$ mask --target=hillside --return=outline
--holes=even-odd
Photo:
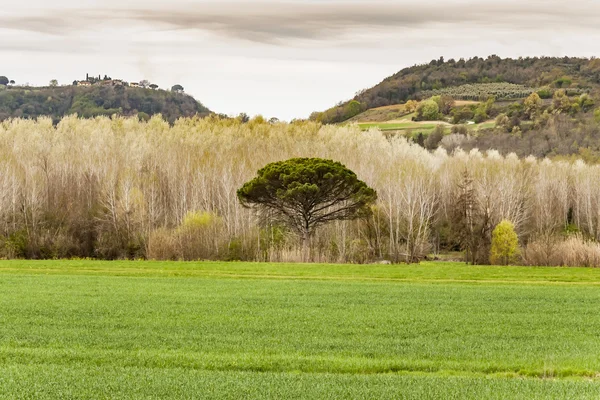
[[[420,100],[436,95],[446,94],[452,96],[457,100],[475,100],[492,94],[498,100],[508,100],[521,99],[541,88],[546,88],[552,91],[556,89],[566,89],[572,94],[597,91],[600,86],[600,60],[581,58],[552,58],[548,57],[536,58],[502,59],[496,56],[491,56],[486,59],[477,57],[467,60],[434,60],[429,63],[406,68],[387,78],[374,87],[361,91],[351,100],[344,102],[325,111],[312,113],[311,119],[327,123],[338,123],[349,119],[366,110],[405,102],[409,100]]]
[[[92,86],[88,87],[76,86],[46,87],[9,87],[1,86],[0,95],[0,121],[12,118],[36,118],[40,116],[50,116],[55,122],[67,115],[76,114],[81,117],[88,118],[99,116],[109,116],[115,114],[127,116],[138,116],[145,120],[155,114],[162,114],[165,119],[172,123],[180,117],[188,117],[196,115],[208,115],[211,111],[191,96],[182,93],[134,87],[118,86]]]
[[[478,58],[456,61],[435,60],[428,64],[407,68],[388,78],[375,87],[361,92],[353,99],[323,112],[313,113],[311,119],[324,123],[357,123],[364,131],[375,127],[391,135],[401,135],[431,150],[442,147],[449,151],[459,148],[463,149],[498,150],[501,154],[516,153],[519,157],[581,158],[588,162],[600,163],[600,59],[569,58],[544,58],[502,59],[492,56],[485,60]]]

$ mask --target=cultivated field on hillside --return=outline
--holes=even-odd
[[[600,300],[600,270],[575,268],[468,267],[447,263],[400,266],[376,265],[363,266],[248,263],[109,262],[84,261],[2,261],[0,271],[0,398],[97,398],[99,393],[108,398],[188,398],[192,392],[200,398],[434,398],[515,399],[519,398],[592,399],[600,397],[600,318],[597,311]]]
[[[438,95],[449,95],[456,99],[465,100],[470,100],[475,101],[487,98],[489,96],[493,96],[498,100],[507,100],[524,98],[534,92],[535,89],[521,85],[503,82],[501,83],[490,83],[468,84],[440,89],[425,91],[420,93],[421,98],[426,98]]]
[[[398,119],[403,120],[410,120],[415,114],[410,112],[405,109],[405,105],[404,103],[398,104],[369,109],[355,116],[344,122],[344,124],[356,122],[361,123],[383,123]],[[480,101],[460,100],[455,100],[455,106],[478,105]]]
[[[446,134],[447,133],[451,132],[452,124],[444,121],[411,121],[412,114],[409,115],[397,120],[393,120],[382,122],[359,122],[358,125],[362,130],[368,130],[373,128],[377,128],[383,132],[397,132],[402,133],[409,138],[413,138],[420,133],[424,135],[428,135],[435,130],[438,125],[444,125]],[[481,129],[487,129],[495,126],[495,121],[487,121],[478,124],[472,123],[463,125],[472,133],[473,133]]]

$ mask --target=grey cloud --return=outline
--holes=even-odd
[[[88,9],[72,10],[29,16],[0,17],[0,26],[52,35],[66,35],[87,30],[92,26],[108,23],[127,26],[135,23],[149,25],[152,29],[195,30],[208,32],[225,37],[271,44],[281,44],[296,40],[325,41],[347,38],[359,33],[382,29],[390,31],[426,27],[436,24],[447,24],[459,27],[469,26],[484,29],[491,27],[521,31],[526,30],[571,30],[594,29],[600,16],[600,3],[588,1],[582,1],[565,6],[564,2],[556,0],[511,2],[506,0],[449,2],[443,4],[424,1],[418,3],[412,2],[352,1],[346,0],[334,2],[241,2],[200,3],[190,4],[175,3],[166,8],[153,7],[134,9]]]

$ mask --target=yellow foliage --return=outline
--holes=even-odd
[[[405,110],[410,113],[412,113],[416,111],[419,104],[419,102],[414,100],[410,100],[406,102],[405,106]]]
[[[515,261],[520,254],[518,242],[518,237],[514,229],[513,223],[507,220],[503,220],[497,225],[492,234],[492,243],[490,255],[490,262],[493,264],[498,264],[507,265]]]
[[[180,228],[182,229],[189,230],[206,228],[214,224],[217,224],[221,222],[220,218],[214,214],[206,211],[189,211],[185,216],[181,224]]]

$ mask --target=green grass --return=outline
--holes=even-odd
[[[155,368],[69,367],[50,365],[43,368],[28,366],[0,369],[0,388],[9,389],[0,395],[4,399],[95,399],[102,398],[129,399],[288,399],[445,399],[470,399],[521,400],[526,399],[567,400],[597,400],[600,393],[596,383],[590,381],[524,380],[526,379],[445,377],[389,374],[373,375],[225,372],[184,369]]]
[[[526,267],[510,266],[504,267],[472,266],[459,262],[423,262],[419,265],[395,265],[321,264],[267,263],[241,262],[228,263],[218,262],[168,262],[146,261],[106,261],[72,260],[57,261],[49,260],[6,260],[0,262],[0,277],[5,279],[8,274],[78,275],[148,277],[180,277],[221,279],[226,278],[276,279],[293,280],[374,281],[437,283],[492,283],[496,285],[508,283],[552,285],[577,284],[600,285],[600,269],[555,267]]]
[[[436,398],[445,399],[598,398],[600,394],[600,270],[577,268],[472,267],[457,263],[424,263],[420,266],[292,264],[62,261],[1,261],[0,266],[0,398]]]
[[[438,125],[434,123],[428,124],[423,124],[411,122],[406,122],[404,123],[361,123],[357,125],[363,130],[367,130],[373,128],[378,128],[383,131],[396,130],[413,130],[418,131],[423,133],[432,131]]]
[[[383,131],[404,131],[411,130],[415,133],[429,134],[435,129],[438,124],[434,122],[428,123],[417,123],[408,121],[406,122],[398,122],[394,123],[386,122],[360,123],[357,125],[364,131],[373,128],[377,128]],[[493,128],[495,127],[495,122],[485,122],[478,124],[465,125],[469,130],[474,131]],[[450,124],[445,127],[445,133],[450,133],[451,129]]]
[[[475,124],[471,126],[477,127],[475,128],[478,130],[494,128],[496,125],[495,121],[490,121],[492,122],[484,122],[479,124]]]

